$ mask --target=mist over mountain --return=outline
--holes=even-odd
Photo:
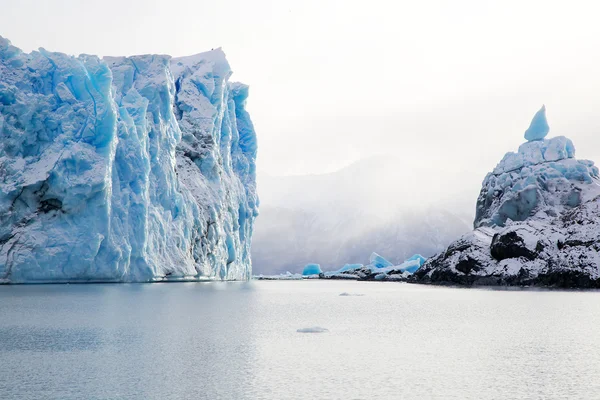
[[[257,220],[252,250],[254,274],[268,274],[288,271],[299,272],[306,263],[319,262],[324,269],[336,269],[347,263],[366,263],[371,252],[376,251],[396,264],[416,253],[430,256],[442,249],[458,236],[471,229],[474,209],[471,199],[477,195],[460,185],[460,178],[444,171],[436,171],[425,165],[414,165],[397,156],[384,155],[361,160],[333,173],[301,176],[272,176],[259,173],[259,189],[261,196],[261,215]]]

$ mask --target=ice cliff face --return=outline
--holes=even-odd
[[[258,213],[255,179],[256,136],[245,106],[248,86],[228,82],[231,72],[222,50],[217,50],[185,58],[156,55],[100,58],[86,55],[74,57],[42,50],[25,55],[0,36],[0,282],[74,281],[150,281],[170,279],[247,279],[251,272],[250,246],[254,219]]]
[[[599,171],[592,161],[575,159],[575,149],[572,142],[564,137],[544,139],[548,131],[544,108],[536,114],[525,136],[531,140],[521,145],[517,153],[507,153],[495,169],[486,176],[478,199],[473,231],[453,243],[443,252],[429,259],[415,275],[418,282],[500,285],[544,285],[566,287],[600,287],[600,186]]]

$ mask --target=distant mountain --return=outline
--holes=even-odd
[[[299,272],[306,263],[313,262],[320,263],[324,270],[338,268],[346,263],[366,263],[371,252],[375,251],[397,264],[415,253],[430,256],[444,248],[455,238],[471,229],[474,207],[464,200],[468,195],[452,192],[452,179],[438,179],[424,168],[403,165],[402,159],[391,156],[367,158],[331,174],[281,177],[259,175],[259,189],[261,196],[261,214],[257,220],[253,239],[252,252],[254,273],[268,274],[288,271]]]

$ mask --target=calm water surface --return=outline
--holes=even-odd
[[[325,281],[258,282],[244,283],[181,283],[173,284],[0,286],[0,399],[10,399],[600,399],[600,292],[502,291],[440,288],[393,283]],[[316,326],[329,329],[327,333],[298,333],[296,329]],[[364,296],[339,296],[343,291]]]

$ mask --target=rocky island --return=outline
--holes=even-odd
[[[424,265],[408,280],[419,283],[474,285],[525,285],[570,288],[600,288],[600,183],[598,169],[592,161],[575,159],[575,146],[571,140],[562,136],[546,139],[549,130],[544,106],[534,117],[525,135],[527,142],[521,145],[516,153],[508,152],[494,170],[485,177],[477,202],[474,230],[454,242],[444,251],[427,260]]]

